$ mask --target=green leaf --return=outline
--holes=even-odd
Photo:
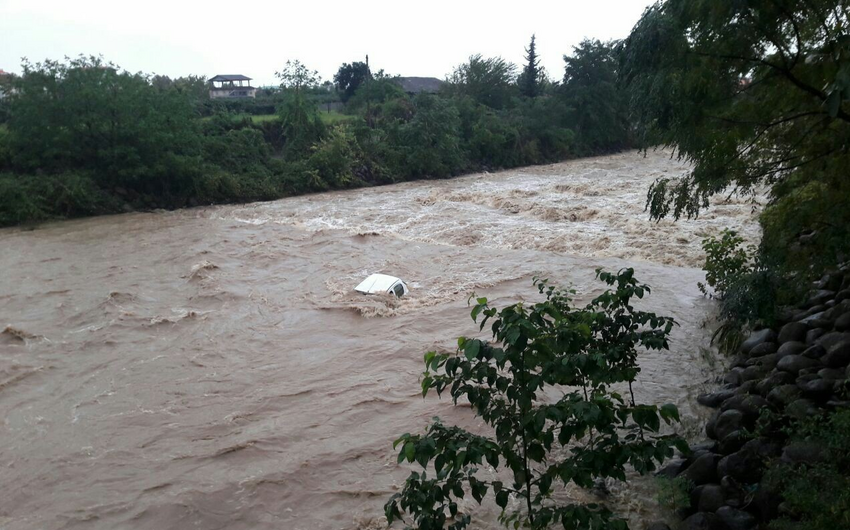
[[[497,492],[495,501],[498,506],[504,510],[506,508],[509,498],[509,493],[505,490],[501,490],[503,491]]]
[[[464,345],[464,353],[466,358],[471,361],[476,358],[479,353],[481,344],[480,340],[472,339],[474,340],[467,341]]]

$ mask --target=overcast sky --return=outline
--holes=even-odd
[[[603,40],[626,37],[650,0],[610,0],[512,1],[431,0],[426,2],[302,0],[298,2],[246,0],[215,1],[147,0],[136,2],[117,0],[0,0],[0,69],[19,73],[22,56],[34,61],[97,53],[128,70],[176,76],[187,75],[243,74],[255,79],[254,85],[276,84],[274,74],[289,59],[298,59],[319,72],[323,79],[330,79],[341,63],[363,60],[368,53],[372,68],[403,76],[432,76],[442,78],[474,52],[520,63],[531,34],[536,32],[538,54],[552,77],[561,78],[563,70],[562,56],[586,36]]]

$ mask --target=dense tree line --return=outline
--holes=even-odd
[[[617,150],[628,146],[629,126],[625,118],[625,96],[611,97],[617,65],[612,44],[586,41],[568,58],[564,83],[550,83],[542,72],[533,39],[527,51],[528,65],[521,71],[504,59],[474,56],[454,70],[440,94],[407,95],[392,76],[371,72],[364,63],[343,64],[331,86],[299,62],[289,62],[279,74],[281,88],[258,100],[230,102],[209,101],[203,78],[189,77],[174,79],[128,72],[97,57],[23,64],[23,74],[12,79],[0,116],[0,225],[129,210],[270,199],[312,191],[388,183],[421,178],[442,178],[481,169],[507,168]],[[318,105],[339,92],[346,101],[347,119],[331,125],[322,122]],[[277,119],[254,122],[246,114],[273,113]],[[585,105],[593,107],[594,118],[586,117]],[[582,77],[568,73],[580,69]]]

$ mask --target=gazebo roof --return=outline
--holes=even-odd
[[[224,75],[217,75],[209,80],[210,82],[221,81],[250,81],[252,78],[239,74],[228,74]]]

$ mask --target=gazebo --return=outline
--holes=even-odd
[[[217,75],[209,79],[210,87],[210,99],[227,98],[256,98],[256,88],[250,85],[251,78],[240,74],[230,75]]]

